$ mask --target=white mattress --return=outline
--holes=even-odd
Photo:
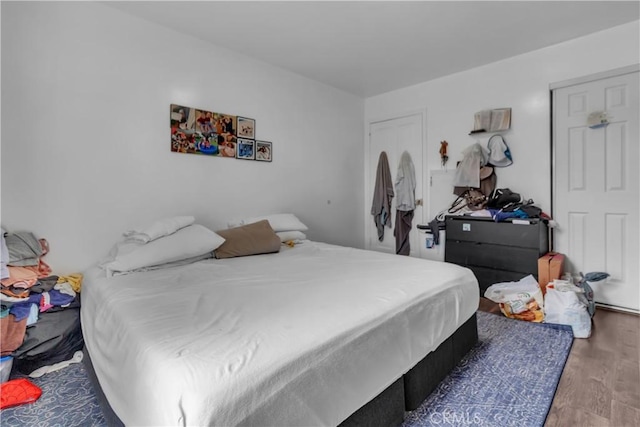
[[[184,266],[108,278],[97,270],[88,271],[83,285],[81,314],[84,337],[100,384],[114,411],[126,425],[279,425],[337,425],[395,381],[431,351],[435,349],[477,310],[479,298],[477,281],[470,270],[451,264],[310,242],[284,249],[280,253],[222,260],[207,260]]]

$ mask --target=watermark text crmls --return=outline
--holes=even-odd
[[[482,421],[480,414],[476,413],[472,414],[464,412],[458,412],[447,410],[440,412],[435,412],[430,414],[429,417],[430,422],[435,425],[451,425],[455,426],[462,425],[479,425]]]

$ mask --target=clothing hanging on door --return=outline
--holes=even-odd
[[[397,210],[402,211],[411,211],[415,209],[415,189],[416,185],[415,168],[410,155],[406,150],[402,154],[398,167],[395,184],[396,196],[397,197],[396,202]]]
[[[403,211],[397,210],[394,233],[396,244],[396,254],[410,256],[410,232],[412,228],[412,222],[414,214],[414,210],[408,211]]]
[[[410,255],[410,234],[412,227],[412,222],[416,205],[415,200],[415,189],[416,185],[415,168],[410,155],[407,151],[404,151],[401,156],[396,177],[395,186],[397,196],[396,219],[394,233],[396,240],[396,254],[405,255]]]
[[[387,155],[385,151],[381,151],[378,161],[371,213],[374,217],[374,221],[376,226],[379,241],[383,241],[384,237],[384,229],[385,225],[391,229],[391,210],[392,200],[394,193]]]

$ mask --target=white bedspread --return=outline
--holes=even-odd
[[[85,340],[101,386],[114,411],[126,425],[273,425],[282,426],[337,425],[365,403],[372,399],[453,333],[478,307],[479,294],[477,282],[471,271],[451,264],[309,242],[274,254],[198,262],[191,265],[107,278],[98,269],[87,272],[82,293],[82,324]]]

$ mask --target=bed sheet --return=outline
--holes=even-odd
[[[477,310],[479,297],[477,281],[470,270],[452,264],[310,242],[272,254],[221,260],[206,260],[189,265],[108,278],[98,269],[88,271],[83,286],[81,315],[85,341],[102,388],[115,413],[127,425],[332,425],[337,425],[396,380],[441,343]]]

